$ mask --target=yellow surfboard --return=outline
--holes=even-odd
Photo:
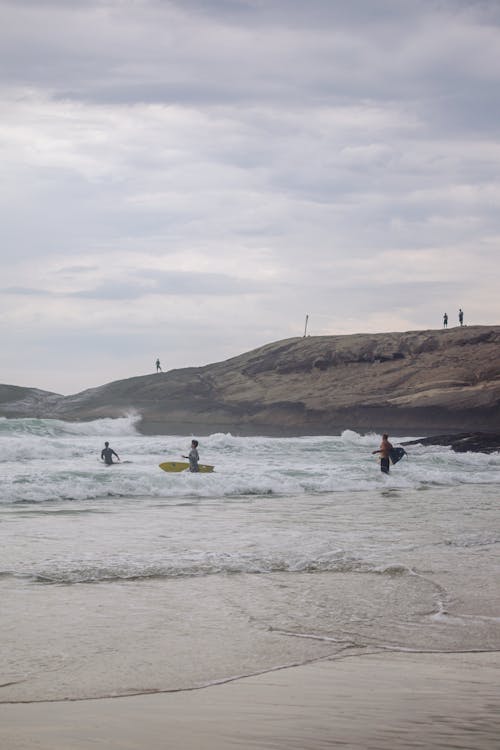
[[[185,462],[171,461],[159,463],[159,468],[167,472],[180,472],[184,471],[189,470],[189,463]],[[214,471],[214,466],[208,465],[199,464],[199,473],[208,473]]]

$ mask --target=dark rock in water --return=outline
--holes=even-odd
[[[424,445],[431,445],[450,446],[454,452],[472,452],[491,453],[500,451],[500,433],[471,432],[449,435],[439,435],[401,443],[406,446],[419,444]]]

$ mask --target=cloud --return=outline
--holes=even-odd
[[[414,101],[415,93],[439,108],[440,100],[461,94],[456,105],[484,92],[498,77],[498,17],[493,4],[425,2],[406,4],[378,0],[340,4],[327,1],[295,2],[157,2],[152,0],[138,3],[129,2],[5,4],[5,33],[0,60],[9,84],[43,88],[56,97],[112,104],[152,103],[200,107],[238,104],[242,106],[327,103],[331,105],[365,99]]]
[[[109,376],[141,371],[145,348],[158,355],[158,330],[168,330],[174,342],[167,347],[177,366],[209,361],[302,331],[304,314],[311,313],[311,333],[427,327],[441,321],[442,308],[466,307],[469,322],[494,322],[500,312],[496,284],[500,158],[498,94],[500,71],[500,10],[497,2],[466,0],[423,0],[412,3],[378,0],[335,3],[325,0],[182,0],[0,1],[0,154],[4,187],[0,188],[2,283],[0,326],[3,335],[17,330],[5,351],[13,383],[24,375],[19,351],[50,340],[50,368],[42,354],[36,358],[40,385],[52,389],[53,362],[63,361],[72,333],[81,342],[72,356],[83,365],[96,356],[92,383],[75,369],[58,389],[99,384]],[[122,345],[116,369],[99,366],[105,346],[93,348],[93,342],[128,335],[133,346]]]
[[[9,295],[30,296],[53,296],[54,293],[44,289],[37,288],[23,287],[19,287],[14,286],[10,287],[7,287],[0,290],[1,293]]]
[[[158,272],[154,273],[140,273],[136,282],[122,283],[116,283],[111,280],[93,289],[76,292],[69,296],[93,299],[135,299],[150,295],[191,296],[238,296],[242,294],[255,293],[262,286],[252,281],[244,280],[220,274],[208,273],[180,272]]]
[[[66,277],[66,291],[61,290],[59,284],[51,289],[40,287],[6,287],[0,290],[4,294],[26,296],[104,300],[133,300],[153,295],[189,296],[238,296],[244,294],[254,294],[263,290],[263,283],[250,279],[240,278],[224,274],[177,271],[150,270],[125,273],[121,272],[107,274],[108,278],[99,284],[88,286],[88,279],[86,288],[73,289],[75,285],[81,286],[92,269],[75,267],[61,270],[57,273]]]

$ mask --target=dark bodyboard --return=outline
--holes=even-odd
[[[396,464],[399,461],[407,454],[403,447],[395,447],[397,448],[392,448],[389,454],[390,459],[392,464]]]

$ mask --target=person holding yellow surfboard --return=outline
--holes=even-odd
[[[189,472],[199,472],[199,456],[197,448],[199,444],[197,440],[193,439],[191,443],[191,449],[188,456],[182,456],[189,460]]]
[[[191,448],[188,456],[182,455],[183,458],[188,459],[189,463],[186,463],[178,461],[166,461],[159,464],[159,467],[164,471],[169,473],[173,472],[177,473],[187,471],[194,473],[210,473],[214,471],[214,466],[210,465],[200,464],[199,459],[198,446],[199,444],[197,440],[193,439],[191,443]]]

